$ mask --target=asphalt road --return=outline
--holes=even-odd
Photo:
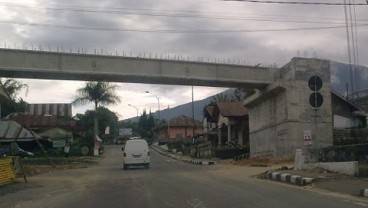
[[[259,168],[243,167],[230,165],[198,166],[179,162],[160,155],[152,150],[151,157],[151,169],[137,168],[123,171],[122,164],[122,154],[120,146],[107,146],[105,154],[99,165],[83,169],[64,170],[43,174],[29,178],[28,188],[14,193],[8,194],[0,198],[0,207],[33,208],[48,207],[57,208],[76,207],[80,208],[109,207],[150,207],[154,208],[171,207],[193,207],[197,208],[214,207],[228,208],[235,207],[296,207],[301,208],[308,207],[332,207],[336,208],[363,207],[368,206],[368,200],[326,193],[312,189],[297,187],[270,181],[257,179],[251,176],[265,169]]]

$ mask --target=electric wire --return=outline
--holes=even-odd
[[[344,6],[349,5],[362,6],[366,6],[368,5],[368,1],[367,3],[345,3],[345,0],[344,3],[336,3],[318,2],[308,2],[290,1],[280,1],[256,0],[221,0],[224,1],[237,1],[250,3],[254,3],[273,4],[281,4],[300,5],[313,5],[332,6]]]
[[[50,24],[44,23],[39,23],[21,22],[0,20],[0,23],[7,24],[21,25],[28,26],[34,26],[47,27],[60,28],[80,30],[103,31],[107,32],[109,31],[114,32],[112,31],[119,32],[131,32],[154,33],[175,33],[198,34],[205,34],[212,33],[216,34],[227,33],[243,33],[266,32],[274,32],[295,31],[300,31],[319,30],[334,29],[345,28],[345,25],[313,27],[280,28],[264,29],[258,29],[252,30],[248,29],[226,30],[221,30],[199,29],[182,30],[174,29],[144,29],[122,28],[96,27],[81,26],[71,25]],[[368,26],[368,24],[360,24],[359,26],[363,27]]]
[[[114,14],[125,15],[134,15],[145,16],[177,18],[191,18],[204,19],[227,20],[250,21],[274,22],[300,23],[328,24],[344,24],[344,22],[328,21],[322,21],[316,17],[316,20],[305,20],[303,16],[301,20],[296,20],[284,19],[280,18],[276,19],[274,16],[270,18],[250,17],[245,17],[223,16],[216,16],[185,14],[156,13],[152,12],[147,13],[128,11],[123,11],[106,9],[100,10],[102,9],[89,9],[76,7],[76,8],[65,7],[63,8],[59,7],[41,6],[37,6],[40,8],[57,11],[81,12],[90,13]],[[7,3],[3,5],[9,7],[28,8],[32,8],[33,6],[20,5],[12,3]],[[361,21],[368,21],[368,20],[358,20]]]

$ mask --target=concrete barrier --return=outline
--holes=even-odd
[[[354,176],[358,175],[358,162],[356,161],[352,161],[350,162],[330,162],[310,163],[305,163],[303,166],[304,169],[312,169],[316,167],[319,167],[329,171],[344,174]]]
[[[160,150],[161,146],[160,147],[152,146],[151,147],[152,149],[165,156],[167,156],[171,158],[179,161],[193,164],[198,165],[207,165],[205,166],[211,165],[215,165],[215,162],[213,161],[205,161],[195,160],[180,156],[168,153],[162,150]]]
[[[307,178],[302,178],[302,185],[308,185],[313,183],[314,182],[314,178],[313,178],[305,177]]]
[[[280,181],[277,179],[281,178],[278,176],[282,175],[278,172],[273,172],[272,174],[272,178],[271,176],[272,180],[277,180]]]
[[[360,192],[360,196],[367,197],[368,195],[368,188],[364,189],[361,189]]]
[[[291,175],[292,174],[284,173],[280,175],[280,177],[281,181],[290,183]]]
[[[267,172],[267,178],[271,180],[278,181],[286,183],[293,184],[301,186],[303,186],[311,184],[314,182],[314,178],[303,177],[296,175],[292,175],[287,173],[273,172]]]

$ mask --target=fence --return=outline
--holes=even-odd
[[[329,147],[325,148],[321,148],[320,150],[314,149],[309,149],[306,151],[307,157],[310,156],[314,156],[313,158],[317,159],[318,162],[337,162],[358,161],[367,161],[368,159],[368,144],[356,144],[356,145],[334,146]]]
[[[269,151],[264,151],[252,153],[249,153],[237,156],[233,158],[235,161],[240,160],[248,159],[253,158],[257,158],[264,157],[273,156],[273,150],[267,150]]]

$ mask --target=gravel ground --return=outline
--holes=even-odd
[[[329,172],[323,169],[319,168],[315,168],[311,170],[297,171],[293,169],[293,159],[286,159],[260,158],[246,160],[238,161],[228,160],[222,161],[222,163],[229,164],[244,166],[269,167],[269,170],[278,170],[284,173],[289,173],[293,175],[298,175],[304,177],[310,177],[315,179],[314,183],[308,188],[322,189],[332,192],[355,196],[359,196],[361,188],[362,189],[368,188],[368,178],[362,177],[349,176],[341,174]],[[258,175],[257,177],[262,179],[266,179],[266,175],[264,171],[264,173]]]
[[[315,181],[313,185],[314,188],[324,189],[329,191],[356,196],[359,196],[360,190],[363,189],[368,188],[368,178],[349,176],[341,174],[334,173],[328,172],[322,169],[315,169],[302,171],[290,170],[281,171],[283,172],[304,177],[308,177],[315,178]]]
[[[57,164],[55,168],[48,164],[46,160],[40,164],[33,164],[27,161],[24,162],[24,166],[27,178],[38,175],[51,172],[64,170],[71,169],[75,169],[88,168],[89,166],[96,165],[104,157],[100,156],[101,157],[75,158],[71,158],[64,164]],[[0,196],[4,196],[10,193],[13,193],[22,190],[32,188],[39,188],[39,186],[31,183],[25,183],[23,176],[19,175],[15,181],[11,183],[0,186]]]

